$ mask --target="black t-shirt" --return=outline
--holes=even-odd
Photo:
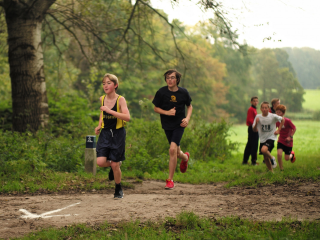
[[[185,117],[185,106],[190,106],[192,100],[188,92],[185,88],[179,87],[176,92],[170,91],[167,86],[166,86],[159,89],[156,94],[153,100],[153,104],[157,107],[167,111],[175,107],[176,112],[175,116],[169,116],[161,114],[160,115],[161,120],[162,128],[166,130],[173,130],[180,127],[181,122]]]

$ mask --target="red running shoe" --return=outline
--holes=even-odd
[[[296,159],[294,151],[291,151],[292,156],[291,161],[291,163],[294,163]]]
[[[180,171],[181,173],[185,173],[187,171],[188,165],[188,161],[190,157],[190,154],[187,152],[184,153],[188,156],[188,157],[187,161],[181,160],[180,167]]]
[[[173,180],[167,179],[166,180],[166,184],[165,189],[166,189],[170,190],[174,188],[174,184]]]

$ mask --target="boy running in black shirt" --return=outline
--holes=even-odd
[[[182,173],[186,173],[190,156],[189,152],[183,153],[180,148],[180,141],[184,132],[185,127],[187,127],[192,113],[191,97],[186,89],[178,86],[182,75],[175,68],[167,71],[164,75],[167,86],[160,88],[157,92],[152,103],[155,105],[154,110],[155,112],[160,114],[162,127],[164,130],[170,145],[169,153],[170,157],[169,166],[169,176],[166,182],[165,189],[173,189],[174,187],[173,177],[177,163],[177,158],[181,159],[180,170]],[[187,106],[187,116],[185,116],[185,106]]]

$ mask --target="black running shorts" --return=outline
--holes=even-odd
[[[185,128],[181,127],[173,130],[165,130],[165,133],[167,137],[169,144],[171,144],[171,142],[174,142],[178,145],[176,146],[180,146],[180,142],[182,138],[184,131]]]
[[[285,145],[279,142],[277,144],[277,149],[282,149],[283,151],[283,153],[284,151],[286,155],[290,155],[292,150],[292,147],[285,146]]]
[[[101,130],[97,144],[96,150],[97,154],[97,157],[106,157],[108,161],[109,160],[113,161],[114,162],[124,161],[125,159],[125,145],[126,133],[125,128],[122,128],[118,129],[103,129]]]
[[[262,155],[261,150],[263,146],[267,146],[268,148],[268,150],[271,154],[272,149],[273,151],[274,145],[274,140],[268,139],[266,142],[262,143],[260,143],[259,154]]]

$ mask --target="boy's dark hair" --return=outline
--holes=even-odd
[[[269,102],[264,101],[264,102],[261,103],[260,107],[263,107],[261,106],[265,104],[268,105],[268,109],[270,107]]]
[[[174,73],[175,73],[177,81],[177,85],[179,85],[182,74],[175,69],[169,69],[169,70],[165,72],[164,76],[165,78],[165,82],[166,80],[166,76],[171,74]]]
[[[281,104],[277,106],[275,110],[277,110],[275,111],[280,110],[284,115],[286,111],[286,106],[285,105],[281,105]]]
[[[255,99],[259,99],[257,98],[259,97],[255,96],[251,98],[251,102],[252,101]]]

